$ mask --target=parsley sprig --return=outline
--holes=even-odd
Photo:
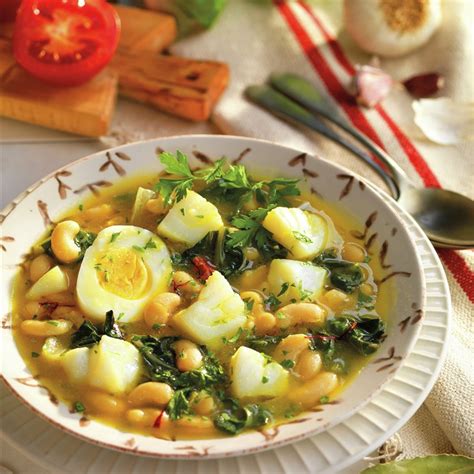
[[[287,253],[286,249],[272,239],[272,234],[262,226],[262,222],[269,211],[277,206],[274,204],[266,208],[261,208],[251,211],[247,214],[240,214],[235,216],[231,221],[232,225],[239,229],[229,234],[226,244],[227,248],[238,248],[253,247],[257,248],[265,260],[272,258],[286,257]]]
[[[155,190],[163,197],[166,205],[171,204],[184,198],[196,181],[204,181],[205,187],[201,192],[213,201],[225,201],[238,202],[238,209],[246,202],[254,198],[261,207],[267,207],[271,205],[288,205],[287,197],[300,195],[297,185],[298,179],[277,178],[269,181],[255,181],[249,177],[244,166],[240,164],[231,164],[224,158],[217,160],[212,166],[192,172],[190,168],[187,156],[179,150],[174,154],[165,151],[158,156],[164,167],[166,173],[173,176],[160,178],[159,182],[155,185]]]

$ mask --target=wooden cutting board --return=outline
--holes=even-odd
[[[130,7],[116,6],[122,22],[122,35],[116,55],[107,69],[86,84],[76,87],[60,88],[48,85],[29,75],[16,64],[11,53],[10,33],[5,35],[3,30],[0,39],[0,115],[43,126],[88,136],[106,135],[112,116],[117,93],[151,105],[161,110],[192,120],[208,120],[213,107],[227,85],[229,78],[229,70],[225,64],[212,61],[200,61],[158,54],[175,40],[177,32],[173,16]]]

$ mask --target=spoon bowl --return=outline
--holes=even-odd
[[[404,183],[398,203],[408,212],[412,215],[433,243],[440,242],[454,246],[465,247],[474,247],[474,201],[455,192],[437,188],[420,188]]]

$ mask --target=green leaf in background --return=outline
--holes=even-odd
[[[199,30],[209,28],[214,22],[226,4],[226,0],[145,0],[145,5],[151,8],[167,12],[175,16],[178,23],[179,35],[183,36]]]
[[[462,456],[454,455],[434,455],[424,457],[387,463],[368,468],[361,472],[361,474],[474,474],[474,459]]]

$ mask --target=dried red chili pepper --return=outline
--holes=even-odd
[[[428,97],[435,94],[444,87],[445,81],[444,77],[437,73],[423,73],[425,74],[416,75],[409,78],[403,81],[403,85],[412,96],[419,98]]]
[[[153,426],[155,428],[160,428],[163,416],[166,408],[163,408],[160,413],[155,420]]]
[[[192,262],[198,272],[198,276],[200,280],[206,281],[211,275],[215,269],[213,265],[205,258],[201,256],[197,256],[192,259]]]

